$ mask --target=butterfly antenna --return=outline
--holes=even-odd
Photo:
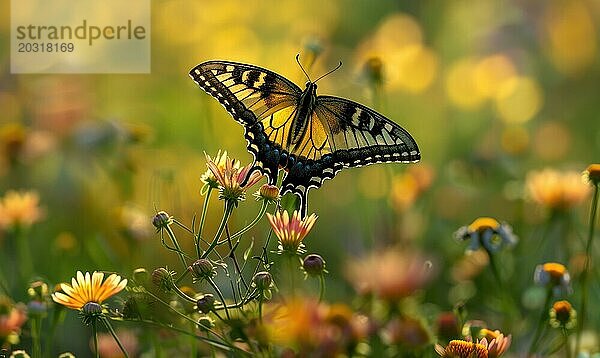
[[[307,77],[308,81],[313,82],[310,79],[309,75],[307,73],[300,62],[299,59],[300,54],[298,53],[296,56],[296,61],[299,66],[300,67],[302,71],[305,75]]]
[[[316,79],[313,83],[315,83],[321,79],[334,72],[339,69],[342,65],[342,61],[340,61],[338,65],[333,69],[321,76]]]

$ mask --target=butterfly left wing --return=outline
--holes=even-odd
[[[281,154],[285,151],[282,147],[290,127],[296,108],[297,101],[302,92],[299,87],[282,76],[261,67],[241,63],[226,61],[208,61],[198,65],[190,71],[190,77],[204,90],[219,101],[238,123],[244,126],[248,151],[254,156],[254,165],[253,170],[259,170],[268,177],[270,183],[275,185]]]
[[[301,205],[304,209],[308,190],[320,187],[325,179],[331,179],[343,168],[356,167],[378,163],[393,162],[409,163],[420,161],[420,152],[414,139],[405,129],[377,112],[361,104],[342,98],[330,96],[318,96],[316,106],[309,121],[308,128],[302,142],[297,146],[298,150],[290,153],[300,159],[294,165],[288,166],[289,171],[282,184],[282,192],[293,192],[301,198]]]

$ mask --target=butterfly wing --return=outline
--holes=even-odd
[[[297,107],[298,100],[302,92],[299,87],[282,76],[261,67],[228,61],[208,61],[198,65],[190,71],[190,76],[206,92],[217,99],[233,117],[237,121],[244,126],[248,150],[254,157],[254,170],[259,170],[268,177],[270,183],[275,184],[282,153],[287,150],[283,147],[291,126]]]
[[[303,143],[298,146],[298,150],[291,153],[301,159],[291,166],[282,186],[283,192],[295,192],[305,203],[308,189],[320,187],[325,179],[332,179],[342,168],[357,167],[376,163],[393,162],[410,163],[420,161],[420,152],[414,139],[406,130],[377,112],[361,104],[342,98],[330,96],[318,96],[316,106],[311,116]]]

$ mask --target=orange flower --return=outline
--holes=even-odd
[[[435,349],[438,354],[443,357],[460,358],[488,358],[488,351],[487,346],[482,344],[469,341],[459,340],[452,340],[445,348],[438,344],[436,344]]]
[[[590,164],[586,169],[583,174],[585,179],[591,184],[594,185],[598,185],[600,182],[600,164]]]
[[[84,274],[78,270],[76,278],[72,278],[71,285],[63,283],[60,286],[63,292],[56,292],[52,294],[52,298],[55,302],[75,310],[82,310],[85,305],[89,303],[94,303],[99,305],[104,301],[124,289],[128,281],[115,274],[111,274],[103,283],[104,273],[94,271],[92,275],[88,272]]]
[[[433,272],[431,262],[426,260],[418,254],[412,253],[403,253],[392,249],[382,252],[373,254],[365,258],[354,261],[349,264],[347,270],[347,275],[348,279],[355,288],[356,291],[362,294],[374,294],[384,299],[391,300],[399,299],[411,295],[417,290],[423,287],[432,277]]]
[[[309,216],[302,219],[299,211],[294,211],[291,218],[286,210],[282,212],[284,213],[278,212],[274,215],[267,213],[267,216],[271,226],[279,240],[279,253],[287,252],[293,254],[304,253],[302,241],[310,231],[316,221],[317,217],[314,213]]]
[[[2,296],[0,299],[0,343],[9,336],[15,334],[19,334],[21,328],[27,319],[27,314],[25,306],[22,304],[14,304],[7,298]]]
[[[7,229],[19,226],[30,226],[41,219],[43,215],[42,211],[39,206],[39,197],[37,193],[33,191],[23,191],[19,192],[10,190],[0,200],[0,229]]]
[[[550,311],[550,325],[555,328],[563,327],[567,329],[573,329],[576,325],[576,320],[577,314],[570,303],[566,300],[562,300],[554,303]]]
[[[557,210],[567,210],[581,203],[587,197],[590,188],[581,180],[581,174],[573,171],[565,172],[561,172],[551,169],[545,169],[541,171],[535,171],[528,174],[526,180],[526,188],[532,200],[550,209]]]

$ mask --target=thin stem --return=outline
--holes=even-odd
[[[227,305],[223,295],[222,294],[222,293],[216,284],[212,279],[213,278],[208,277],[207,280],[213,288],[217,294],[223,305],[225,310],[226,315],[228,320],[230,319],[230,317]]]
[[[100,358],[99,354],[98,345],[98,338],[96,321],[95,319],[92,323],[92,331],[94,343],[95,356],[96,358]]]
[[[258,214],[254,220],[249,224],[245,227],[239,231],[231,235],[230,239],[234,239],[244,234],[245,233],[257,224],[262,218],[266,212],[268,205],[268,201],[264,200]]]
[[[599,193],[599,184],[594,184],[594,192],[590,212],[590,224],[588,238],[586,245],[586,255],[584,269],[581,275],[582,284],[581,313],[577,330],[575,353],[577,356],[580,351],[582,332],[585,324],[588,293],[590,275],[590,270],[592,263],[592,255],[593,241],[595,226]]]
[[[259,321],[262,325],[263,319],[263,308],[262,310],[263,302],[263,294],[261,291],[258,302],[258,307]]]
[[[547,287],[547,293],[545,301],[543,307],[534,336],[530,346],[528,356],[530,356],[536,351],[538,342],[540,338],[542,331],[545,326],[546,319],[548,315],[548,309],[553,292],[552,287]]]
[[[37,357],[41,357],[41,351],[42,353],[41,344],[41,320],[39,316],[35,316],[31,321],[31,328],[32,342],[33,356]]]
[[[295,256],[293,255],[288,255],[289,260],[290,282],[290,288],[292,297],[295,296],[295,280],[294,275],[295,277],[295,272],[294,268],[295,268],[294,262]]]
[[[247,290],[248,290],[248,286],[242,274],[242,269],[241,269],[236,256],[235,253],[235,248],[237,248],[239,241],[236,244],[234,248],[234,246],[231,239],[232,239],[229,234],[228,226],[226,225],[225,229],[227,238],[228,245],[230,250],[229,257],[233,260],[235,269],[241,281],[246,289]],[[241,292],[240,295],[241,297]]]
[[[182,263],[184,270],[188,267],[185,257],[177,240],[175,235],[170,226],[166,226],[166,230],[174,245],[176,249]]]
[[[105,318],[102,318],[102,321],[111,334],[115,341],[126,358],[130,358],[126,350],[122,344],[121,342],[109,321]]]
[[[561,330],[564,338],[564,340],[565,358],[571,358],[571,346],[568,337],[568,333],[566,328],[564,327],[563,326]]]
[[[516,312],[516,308],[512,296],[510,296],[509,292],[510,291],[506,289],[504,281],[501,276],[497,261],[495,255],[489,249],[485,248],[489,258],[490,262],[490,267],[502,293],[502,303],[507,312],[511,318],[510,320],[514,319]]]
[[[221,236],[225,228],[227,222],[233,210],[233,206],[226,199],[224,207],[224,214],[222,218],[221,222],[213,240],[211,244],[207,249],[201,256],[200,258],[206,258],[218,244],[220,236]]]
[[[321,302],[323,298],[325,290],[325,284],[324,275],[321,273],[319,276],[319,283],[320,287],[319,294],[319,302]]]
[[[14,238],[16,242],[19,258],[19,263],[20,273],[22,280],[21,282],[27,282],[30,280],[34,270],[33,267],[33,263],[31,255],[31,251],[29,245],[29,241],[27,237],[25,228],[18,226],[15,229],[15,234]]]
[[[192,303],[196,303],[196,300],[186,294],[182,291],[181,291],[177,285],[173,285],[171,288],[177,293],[177,295],[186,300]]]
[[[195,244],[198,258],[201,258],[202,254],[201,252],[200,241],[202,237],[203,228],[204,228],[205,221],[207,210],[209,203],[209,199],[212,191],[212,187],[209,187],[205,197],[200,222],[199,230],[195,239]]]

